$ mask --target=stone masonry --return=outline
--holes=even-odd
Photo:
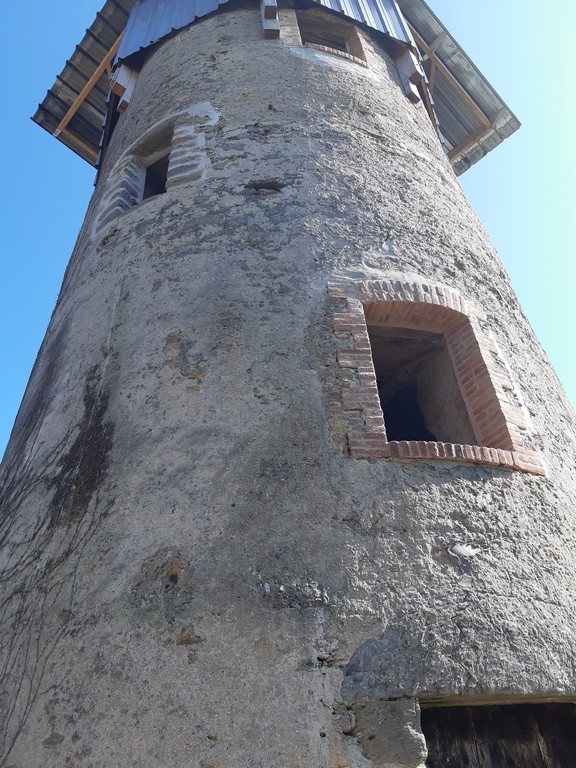
[[[1,469],[0,766],[34,768],[418,768],[427,758],[418,707],[429,698],[563,699],[576,696],[574,415],[520,308],[499,259],[460,189],[424,107],[407,99],[394,62],[375,35],[362,31],[370,55],[362,63],[297,43],[293,28],[276,40],[263,39],[258,5],[230,3],[157,46],[140,73],[130,105],[118,121]],[[453,337],[453,366],[463,389],[477,443],[387,444],[363,336],[355,340],[347,310],[374,311],[385,322],[386,287],[398,284],[407,302],[427,286],[458,299],[463,332],[473,334],[461,350]],[[167,191],[139,203],[138,186],[150,158],[171,150]],[[350,397],[364,380],[366,398],[350,408]],[[469,343],[480,344],[469,371],[468,365]],[[342,362],[359,343],[355,365]]]

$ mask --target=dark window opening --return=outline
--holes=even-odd
[[[332,34],[327,34],[315,33],[312,31],[307,29],[301,30],[301,36],[303,44],[309,43],[324,46],[345,52],[348,52],[345,38]]]
[[[464,401],[459,388],[443,335],[425,331],[375,325],[368,325],[372,356],[377,380],[379,397],[384,417],[387,439],[397,441],[424,441],[475,444],[475,439]]]
[[[296,11],[302,44],[320,45],[338,51],[348,53],[361,59],[365,58],[361,43],[354,26],[326,12],[312,10],[302,11]]]
[[[422,708],[421,723],[428,750],[427,768],[571,768],[575,765],[576,743],[576,706],[572,703],[550,703],[546,704],[516,704],[496,706],[452,707],[438,707]]]
[[[409,386],[401,386],[392,397],[385,402],[381,401],[381,405],[383,412],[388,440],[399,441],[405,440],[430,441],[437,442],[437,437],[430,432],[426,426],[423,415],[418,402],[416,389]]]
[[[144,200],[149,198],[166,192],[166,186],[168,173],[169,159],[169,153],[146,168],[144,187],[142,199]]]

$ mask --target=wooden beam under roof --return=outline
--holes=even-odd
[[[84,102],[101,77],[111,66],[113,60],[118,50],[122,38],[123,32],[116,40],[85,85],[61,120],[53,134],[54,137],[57,137],[66,130],[66,134],[80,146],[87,150],[88,146],[82,142],[69,131],[66,129],[70,121]],[[91,154],[96,154],[91,147]]]
[[[476,144],[492,130],[492,126],[490,125],[486,126],[482,125],[468,136],[467,138],[448,152],[448,159],[452,162],[461,157],[466,151],[470,149]]]
[[[98,153],[96,150],[66,128],[63,128],[60,132],[60,134],[66,137],[80,149],[88,155],[95,164],[98,158]]]
[[[476,144],[492,130],[493,126],[491,121],[478,106],[467,92],[436,54],[437,49],[445,37],[445,33],[440,33],[429,45],[413,27],[409,25],[416,42],[425,53],[431,64],[429,87],[430,93],[433,93],[437,72],[440,71],[444,77],[455,90],[460,98],[472,112],[480,123],[479,127],[471,133],[462,141],[448,152],[448,158],[452,164]]]
[[[449,70],[447,66],[436,56],[435,52],[410,24],[410,29],[419,47],[423,49],[432,63],[436,64],[436,67],[457,92],[460,98],[473,113],[485,128],[489,128],[491,124],[488,118]]]

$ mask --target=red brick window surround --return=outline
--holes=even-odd
[[[296,10],[296,15],[302,46],[307,47],[342,57],[366,67],[368,66],[362,38],[354,25],[345,21],[339,17],[323,11],[310,10]]]
[[[496,466],[539,475],[546,474],[541,456],[527,446],[527,420],[522,402],[507,365],[488,329],[486,316],[453,289],[427,282],[391,280],[333,283],[328,286],[329,297],[340,304],[333,317],[333,327],[338,347],[338,365],[351,373],[342,394],[342,405],[345,410],[358,412],[358,423],[348,434],[348,447],[352,457],[358,459],[438,460]],[[421,344],[430,346],[440,340],[444,355],[437,367],[445,378],[447,367],[454,382],[453,398],[459,401],[468,426],[462,428],[461,434],[470,439],[458,443],[427,439],[411,440],[388,440],[380,398],[369,329],[374,342],[379,333],[422,334]]]

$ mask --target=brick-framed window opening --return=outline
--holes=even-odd
[[[354,373],[343,391],[342,400],[344,410],[359,412],[358,426],[348,433],[348,445],[351,457],[361,459],[436,459],[499,466],[541,475],[545,472],[540,456],[526,445],[527,421],[520,397],[499,349],[488,331],[486,316],[451,288],[414,281],[386,280],[329,284],[329,296],[343,304],[334,315],[333,326],[338,342],[338,365]],[[418,433],[404,423],[405,436],[394,427],[388,437],[382,408],[399,392],[409,399],[397,409],[409,411],[415,403],[420,410]]]
[[[295,13],[302,46],[338,55],[346,58],[367,67],[366,55],[362,40],[355,26],[338,16],[322,11],[312,9],[302,10],[296,9]]]

